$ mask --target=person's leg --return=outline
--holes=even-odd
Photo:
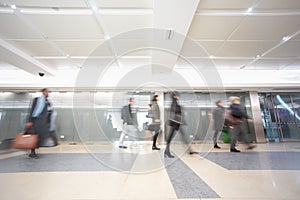
[[[247,147],[247,149],[252,149],[256,147],[256,145],[255,145],[250,142],[249,133],[248,135],[245,129],[244,124],[241,124],[240,127],[240,135],[243,139],[243,140],[245,143]]]
[[[171,126],[170,129],[169,136],[168,134],[166,149],[164,153],[164,155],[172,158],[175,156],[171,155],[170,151],[170,147],[171,141],[174,135],[175,131],[175,127],[173,126]]]
[[[181,135],[182,139],[184,143],[184,144],[188,146],[188,149],[187,150],[189,154],[193,154],[196,153],[196,152],[192,150],[191,145],[190,138],[189,140],[189,135],[188,135],[183,127],[184,126],[180,126],[179,131]]]
[[[127,133],[127,125],[123,124],[122,130],[119,140],[119,148],[127,148],[127,147],[123,145],[124,140]]]
[[[138,144],[139,136],[137,127],[134,125],[128,125],[127,128],[127,134],[130,138],[130,139],[132,142],[133,143],[129,146],[132,148],[138,148]]]
[[[235,147],[237,140],[238,136],[240,133],[240,124],[237,124],[233,126],[233,129],[231,129],[231,144],[230,151],[233,152],[241,152],[235,148]]]
[[[214,148],[216,148],[220,149],[220,148],[217,143],[220,131],[218,130],[216,130],[215,129],[213,138]]]
[[[159,135],[160,131],[158,130],[159,131],[155,131],[155,136],[154,134],[153,139],[152,150],[159,150],[161,149],[156,146],[157,139]]]

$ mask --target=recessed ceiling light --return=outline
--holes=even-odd
[[[17,7],[16,6],[16,5],[14,5],[14,4],[10,6],[14,11]]]
[[[212,59],[215,57],[212,55],[210,55],[209,58]]]
[[[284,41],[286,41],[290,39],[290,36],[286,36],[281,39]]]
[[[111,39],[110,38],[110,36],[108,35],[104,35],[104,39],[107,40]]]
[[[96,6],[92,6],[92,10],[97,11],[98,9],[98,7]]]
[[[253,8],[251,7],[250,6],[247,10],[248,13],[252,12]]]
[[[256,55],[256,59],[257,58],[261,57],[261,55]]]

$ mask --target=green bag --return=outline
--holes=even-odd
[[[221,137],[224,143],[230,143],[231,141],[231,136],[229,132],[227,127],[224,127],[222,131]]]

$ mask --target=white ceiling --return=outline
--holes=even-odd
[[[54,80],[67,70],[72,74],[76,74],[85,63],[86,60],[95,54],[95,63],[101,63],[103,59],[120,54],[120,45],[131,50],[144,44],[146,39],[148,43],[153,42],[153,36],[146,31],[146,36],[133,30],[157,28],[163,29],[167,35],[169,28],[174,37],[167,41],[165,36],[158,40],[162,45],[166,43],[171,44],[175,52],[173,55],[159,51],[147,49],[137,49],[125,55],[117,61],[117,67],[111,69],[118,70],[135,66],[146,65],[152,62],[162,64],[174,69],[191,69],[188,63],[178,59],[178,55],[184,55],[185,58],[202,66],[206,63],[213,63],[220,72],[226,71],[226,76],[232,72],[239,74],[241,84],[244,80],[242,76],[247,76],[249,70],[272,76],[272,73],[281,74],[291,73],[295,79],[287,79],[277,80],[278,84],[289,83],[300,87],[300,0],[294,0],[197,0],[191,1],[179,0],[41,0],[0,0],[0,65],[1,75],[0,86],[13,85],[15,80],[8,81],[6,74],[11,70],[24,76],[24,71],[29,72],[28,85],[32,79],[36,85],[37,72],[43,72]],[[201,47],[204,51],[198,52],[195,47],[185,40],[185,36]],[[270,84],[276,83],[276,79],[270,79]],[[178,39],[178,34],[184,38]],[[71,77],[72,82],[77,77]],[[128,37],[127,32],[132,32]],[[288,37],[286,41],[282,39]],[[230,81],[227,77],[225,81]],[[238,85],[238,80],[234,81]]]

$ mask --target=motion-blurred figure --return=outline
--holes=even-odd
[[[137,126],[138,128],[136,109],[131,108],[134,104],[134,99],[132,96],[129,100],[129,101],[128,105],[124,106],[121,111],[121,117],[123,121],[122,133],[121,133],[119,141],[119,148],[127,149],[126,148],[128,147],[123,144],[124,142],[125,137],[129,132],[131,135],[132,136],[137,137],[137,133],[138,131]]]
[[[214,133],[213,140],[214,148],[220,149],[221,148],[217,143],[219,135],[219,134],[222,130],[224,125],[224,120],[225,108],[223,106],[223,102],[220,100],[216,101],[216,107],[213,111],[212,116],[213,114],[214,129]]]
[[[230,152],[240,152],[240,150],[237,150],[235,146],[237,141],[238,136],[240,138],[242,138],[243,137],[247,146],[248,149],[251,149],[255,147],[255,145],[251,144],[247,135],[243,127],[243,119],[247,119],[248,122],[252,122],[252,121],[248,115],[242,110],[240,103],[240,98],[235,96],[233,96],[229,98],[229,100],[231,103],[229,110],[230,109],[231,110],[231,114],[235,119],[236,117],[236,123],[232,123],[233,129],[231,129],[232,134],[231,135],[231,143]]]

